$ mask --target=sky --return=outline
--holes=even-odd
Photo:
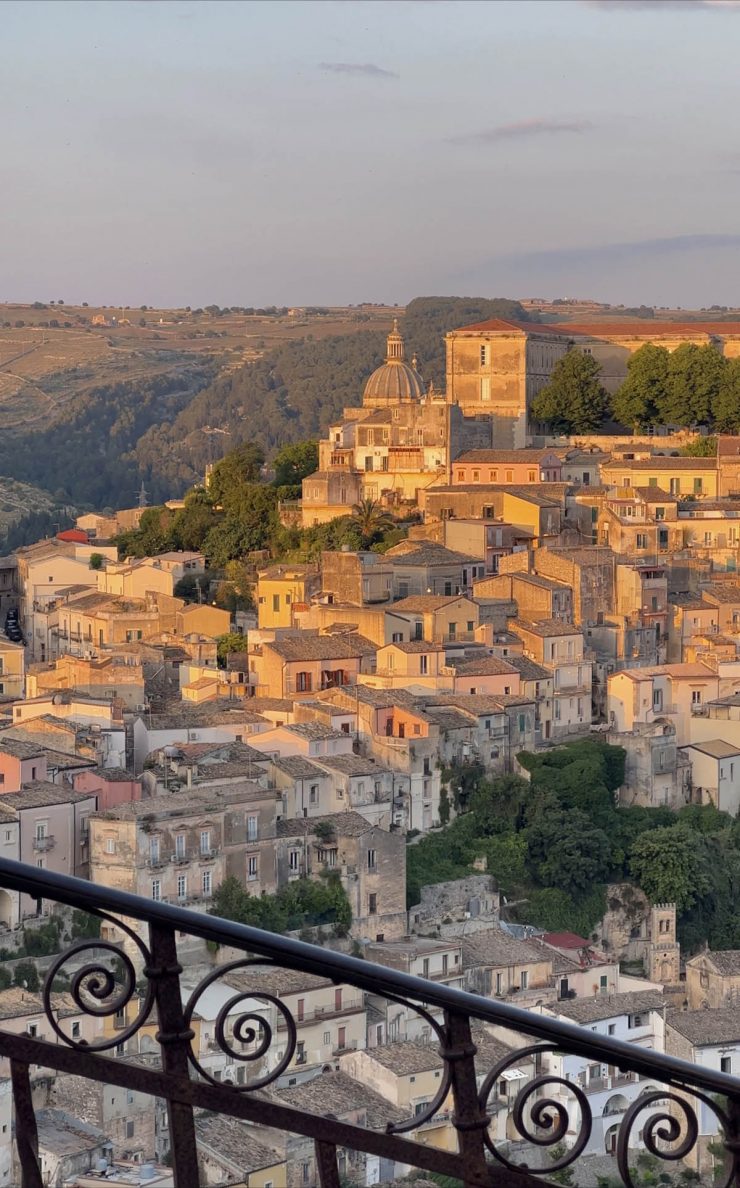
[[[0,49],[0,299],[160,305],[282,305],[404,302],[417,295],[588,297],[624,304],[680,305],[740,304],[740,69],[740,0],[280,0],[241,2],[186,0],[4,0]]]

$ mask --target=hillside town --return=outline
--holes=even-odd
[[[706,452],[697,431],[667,426],[645,434],[554,433],[531,415],[531,405],[569,351],[599,360],[607,392],[623,384],[631,355],[646,345],[711,347],[729,360],[740,356],[740,324],[642,321],[549,326],[494,319],[449,331],[445,391],[434,390],[397,323],[388,336],[386,359],[318,444],[318,467],[302,477],[300,498],[280,498],[279,519],[286,531],[307,533],[349,516],[366,521],[364,547],[328,547],[311,561],[255,550],[237,558],[250,583],[245,605],[228,609],[208,549],[169,549],[133,556],[124,547],[150,508],[80,514],[74,526],[0,558],[0,853],[38,869],[258,926],[690,1062],[700,1068],[740,1075],[737,819],[740,795],[740,437],[720,432]],[[296,1023],[293,1057],[261,1093],[271,1102],[381,1129],[418,1116],[412,1139],[443,1150],[457,1150],[451,1097],[438,1101],[445,1065],[436,1028],[444,1019],[316,974],[265,967],[231,970],[233,955],[191,937],[181,985],[188,996],[223,965],[191,1015],[193,1058],[212,1082],[246,1086],[282,1060],[277,995]],[[32,1084],[44,1184],[61,1188],[107,1168],[110,1182],[172,1185],[170,1125],[162,1101],[74,1075],[35,1069]],[[549,1074],[573,1144],[579,1106],[567,1084],[586,1096],[594,1117],[575,1184],[609,1186],[624,1114],[655,1085],[634,1072],[557,1051],[533,1054],[515,1031],[487,1024],[474,1031],[478,1089],[500,1064],[488,1129],[515,1162],[522,1146],[511,1112],[523,1090]],[[108,919],[95,934],[79,913],[3,886],[0,879],[0,1020],[12,1035],[54,1038],[41,983],[71,938],[101,936],[144,973],[134,938]],[[264,1188],[315,1188],[323,1181],[314,1144],[300,1136],[204,1111],[195,1117],[203,1184]],[[157,1020],[130,1031],[139,999],[111,1015],[86,1013],[69,984],[50,986],[52,1015],[67,1034],[90,1045],[119,1031],[114,1058],[150,1066],[157,1058]],[[723,1163],[716,1119],[705,1109],[680,1181],[712,1184]],[[411,1170],[381,1157],[339,1150],[342,1181],[363,1186],[400,1179]],[[9,1061],[0,1068],[0,1188],[18,1184]],[[279,1044],[245,1064],[235,1022],[247,993]],[[652,1148],[640,1129],[633,1150],[649,1172]]]

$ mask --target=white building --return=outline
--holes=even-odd
[[[586,1095],[593,1119],[591,1134],[583,1155],[614,1154],[619,1127],[629,1106],[643,1093],[660,1088],[659,1084],[646,1081],[633,1072],[621,1072],[617,1066],[569,1054],[549,1053],[542,1057],[542,1076],[547,1073],[577,1083]],[[658,1051],[664,1051],[664,998],[657,992],[652,990],[592,997],[554,1004],[542,1008],[542,1012],[589,1029],[596,1034]],[[566,1142],[571,1146],[579,1135],[580,1109],[573,1095],[560,1085],[547,1086],[548,1093],[568,1110],[571,1121]],[[651,1112],[647,1109],[633,1132],[634,1147],[642,1147],[639,1134]]]

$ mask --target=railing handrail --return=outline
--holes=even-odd
[[[52,899],[81,910],[95,909],[156,924],[270,958],[283,967],[297,969],[336,982],[349,982],[360,988],[382,996],[386,991],[414,998],[419,1002],[514,1030],[554,1046],[565,1053],[629,1068],[650,1079],[656,1078],[668,1084],[700,1088],[706,1092],[740,1097],[740,1078],[714,1070],[702,1068],[684,1060],[606,1036],[598,1035],[591,1030],[425,979],[295,939],[143,897],[7,859],[0,859],[0,887],[19,891],[34,898]]]

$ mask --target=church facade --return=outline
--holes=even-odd
[[[406,362],[404,340],[395,322],[387,341],[386,361],[368,378],[361,407],[345,409],[341,420],[330,426],[328,436],[319,443],[319,470],[302,481],[302,527],[310,527],[350,513],[353,505],[363,499],[372,499],[401,512],[417,505],[419,490],[438,481],[449,481],[452,460],[468,449],[491,447],[491,421],[489,415],[468,414],[425,385],[414,360]]]

